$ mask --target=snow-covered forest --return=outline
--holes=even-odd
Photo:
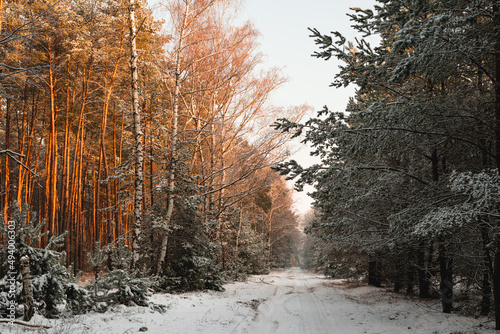
[[[236,24],[238,3],[227,0],[188,1],[180,0],[165,1],[153,9],[146,1],[57,0],[53,1],[3,1],[1,11],[1,159],[2,163],[0,201],[3,226],[1,277],[9,278],[11,271],[19,274],[15,295],[16,303],[23,304],[19,259],[29,255],[35,308],[47,316],[57,316],[57,303],[85,297],[85,292],[72,284],[79,272],[92,273],[97,281],[96,296],[107,283],[110,289],[124,280],[154,278],[158,288],[168,291],[220,289],[223,281],[243,278],[248,274],[265,273],[271,268],[298,264],[298,218],[292,209],[291,191],[280,176],[269,168],[290,156],[289,135],[273,130],[269,125],[280,116],[299,120],[308,107],[279,108],[266,103],[269,95],[286,81],[279,69],[259,70],[263,55],[258,51],[257,31],[251,22]],[[76,301],[81,313],[88,307]],[[153,281],[143,281],[144,290]],[[11,254],[6,246],[12,238]],[[9,283],[3,280],[2,287],[8,289]],[[3,315],[7,304],[2,304]]]
[[[314,57],[343,63],[332,77],[332,87],[356,86],[357,90],[347,106],[328,106],[307,120],[308,105],[285,107],[271,105],[269,96],[287,81],[282,69],[262,67],[264,56],[259,50],[258,27],[238,19],[240,2],[233,0],[164,0],[154,4],[145,0],[0,0],[0,243],[0,315],[7,319],[37,320],[123,310],[122,305],[147,309],[159,316],[175,306],[158,300],[175,293],[204,290],[224,291],[224,284],[269,273],[273,269],[297,266],[324,274],[314,277],[314,287],[301,285],[290,294],[322,292],[306,301],[316,306],[328,300],[327,276],[383,288],[426,301],[438,301],[441,312],[495,319],[496,330],[500,327],[500,0],[379,0],[373,9],[352,8],[348,14],[359,36],[350,42],[340,32],[308,31],[317,44]],[[312,184],[314,207],[302,227],[285,179],[294,179],[297,190]],[[320,163],[307,168],[292,159],[294,137],[309,145]],[[236,325],[234,332],[278,331],[271,320],[261,327]],[[264,317],[266,304],[253,298],[244,305]],[[332,321],[316,314],[318,334],[331,327]],[[311,321],[300,318],[301,333],[314,332]],[[273,285],[261,275],[251,281]],[[298,309],[283,317],[301,313]]]
[[[309,168],[303,168],[293,160],[279,165],[280,172],[298,180],[298,185],[315,184],[315,215],[309,219],[306,251],[310,254],[309,268],[320,268],[326,275],[346,277],[365,275],[369,284],[428,298],[441,298],[443,313],[462,312],[485,315],[496,314],[496,328],[500,329],[500,77],[500,24],[499,1],[407,1],[379,0],[374,10],[352,9],[350,16],[359,38],[350,42],[339,32],[326,34],[315,29],[310,30],[318,46],[315,57],[341,60],[342,64],[331,85],[338,87],[354,84],[359,88],[343,112],[326,109],[303,124],[284,119],[274,124],[278,128],[304,136],[322,162]]]

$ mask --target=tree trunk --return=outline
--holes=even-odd
[[[49,48],[47,55],[49,68],[48,78],[50,105],[50,120],[49,125],[50,129],[46,157],[46,165],[45,202],[46,203],[45,216],[47,219],[47,223],[45,227],[53,234],[57,228],[57,204],[58,200],[57,193],[57,175],[58,165],[57,142],[57,131],[56,122],[57,118],[56,97],[56,91],[54,74],[52,70],[53,62],[53,58],[52,49]]]
[[[427,270],[425,260],[425,250],[426,246],[424,240],[419,243],[417,254],[417,265],[419,289],[419,298],[429,298],[430,294],[429,291],[430,283],[427,279]]]
[[[7,219],[8,215],[7,213],[9,205],[11,204],[10,196],[10,177],[9,158],[8,154],[4,154],[5,159],[4,180],[3,178],[4,184],[4,200],[2,213],[5,220]],[[11,103],[10,99],[7,99],[6,113],[5,115],[6,119],[5,124],[5,149],[8,150],[10,149],[10,134],[11,130],[10,128],[11,124],[10,119],[10,112],[11,114],[10,107]],[[7,223],[7,221],[4,222]]]
[[[24,255],[20,260],[21,268],[21,273],[23,285],[23,295],[25,304],[24,305],[24,321],[30,321],[34,314],[34,307],[30,276],[29,257]]]
[[[90,77],[92,65],[92,60],[86,69],[82,70],[82,85],[83,89],[81,106],[79,114],[79,119],[77,133],[75,141],[75,148],[73,152],[73,162],[71,176],[71,187],[69,205],[68,211],[71,218],[70,224],[72,224],[69,229],[70,233],[68,238],[71,242],[71,252],[68,257],[73,259],[75,274],[81,267],[81,262],[80,251],[82,248],[80,241],[81,231],[83,227],[82,214],[82,202],[85,197],[84,188],[84,183],[82,186],[82,168],[84,160],[85,116],[86,101],[87,101]]]
[[[414,290],[414,286],[415,272],[413,261],[414,261],[413,254],[413,250],[414,249],[410,248],[408,253],[408,257],[407,278],[407,286],[406,293],[409,294],[413,294]]]
[[[167,200],[167,210],[165,220],[159,259],[157,267],[157,273],[159,275],[164,264],[165,260],[168,243],[168,227],[170,223],[173,212],[176,171],[177,142],[178,130],[178,116],[180,100],[181,70],[181,53],[183,48],[185,28],[187,28],[189,11],[190,9],[188,1],[185,5],[182,24],[180,28],[177,44],[174,79],[174,86],[173,105],[171,125],[171,130],[170,153],[171,157],[169,178]]]
[[[381,285],[380,277],[379,272],[379,264],[377,258],[373,255],[369,255],[368,272],[368,284],[376,287],[380,287]]]
[[[135,0],[129,0],[130,37],[131,49],[131,81],[132,103],[132,108],[134,128],[135,148],[135,184],[134,207],[134,223],[132,229],[132,268],[137,268],[137,264],[140,258],[140,245],[141,231],[143,223],[143,210],[142,206],[143,188],[143,173],[142,169],[144,156],[141,123],[141,117],[139,109],[138,73],[137,62],[136,34],[135,11]]]
[[[26,134],[27,112],[28,98],[27,94],[28,86],[26,83],[25,86],[23,100],[22,123],[22,127],[20,137],[18,140],[19,144],[18,146],[18,150],[21,155],[25,155],[24,154],[26,139]],[[17,182],[16,193],[16,200],[19,207],[22,207],[22,196],[24,185],[24,177],[25,169],[20,167],[18,170]],[[28,156],[23,157],[20,155],[19,159],[23,164],[27,165]]]
[[[483,277],[482,292],[481,311],[480,315],[487,316],[491,310],[491,296],[492,292],[490,279],[493,272],[493,265],[490,253],[488,246],[491,240],[488,231],[488,226],[485,221],[481,221],[480,226],[482,239],[483,251]]]
[[[234,256],[235,262],[239,257],[239,245],[241,232],[242,226],[242,205],[240,202],[239,212],[238,227],[236,235],[235,245]]]
[[[395,264],[394,285],[394,292],[399,293],[403,285],[403,272],[405,267],[404,264],[402,254],[402,250],[397,248],[396,251],[397,252],[395,260]]]
[[[452,275],[451,264],[452,266],[452,260],[447,258],[446,249],[444,242],[444,240],[440,240],[439,247],[439,257],[440,275],[441,279],[440,286],[442,303],[442,307],[443,313],[451,313],[452,307],[453,290]]]
[[[102,222],[101,214],[98,213],[102,207],[101,198],[101,182],[105,179],[106,207],[109,208],[110,204],[110,187],[109,182],[107,179],[109,175],[109,170],[107,160],[107,156],[105,144],[107,124],[108,117],[109,103],[110,101],[115,79],[122,55],[124,35],[123,29],[122,31],[120,43],[120,47],[110,80],[108,81],[108,73],[106,73],[104,87],[105,98],[103,103],[103,107],[101,120],[100,149],[97,177],[97,188],[96,201],[97,209],[95,215],[97,215],[97,232],[101,232],[105,228],[101,226]],[[109,244],[112,240],[112,233],[109,226],[111,219],[111,215],[108,208],[106,212],[107,231],[107,241]],[[96,240],[102,242],[100,234],[96,234]]]
[[[500,173],[500,43],[496,42],[495,47],[495,103],[495,158],[497,169]],[[497,234],[496,246],[494,264],[494,275],[493,279],[494,291],[495,321],[495,329],[500,331],[500,235]],[[493,11],[494,29],[500,29],[500,15],[498,1],[493,1]],[[497,225],[500,226],[500,222],[497,218]]]
[[[67,222],[69,216],[70,200],[70,183],[69,170],[70,166],[69,162],[70,150],[70,135],[69,124],[70,102],[70,96],[69,86],[66,87],[66,110],[63,151],[62,172],[62,197],[61,214],[59,217],[61,221],[61,233],[68,230],[68,237],[64,240],[66,253],[68,255],[66,258],[66,264],[68,267],[71,263],[70,253],[70,237],[72,234],[72,224]],[[68,62],[68,73],[69,71],[69,60]]]
[[[2,28],[3,14],[3,0],[0,0],[0,33],[2,32]]]

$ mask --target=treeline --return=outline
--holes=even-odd
[[[279,165],[282,173],[299,179],[299,184],[314,184],[315,214],[308,226],[309,238],[306,246],[309,265],[333,276],[365,277],[370,284],[392,286],[396,292],[417,293],[424,298],[441,297],[443,312],[464,311],[489,315],[494,309],[500,330],[500,210],[500,24],[499,1],[407,1],[379,0],[374,10],[354,8],[350,15],[354,27],[363,37],[349,43],[339,31],[329,36],[311,28],[311,33],[319,47],[317,58],[335,58],[343,62],[332,86],[338,87],[354,84],[359,88],[344,112],[323,111],[303,125],[282,119],[275,127],[301,134],[315,149],[313,153],[321,158],[321,163],[310,168],[303,168],[293,161]]]
[[[110,0],[76,0],[40,1],[11,0],[2,2],[0,48],[0,142],[1,148],[0,205],[4,222],[12,219],[16,207],[24,207],[25,221],[46,221],[40,233],[48,232],[37,245],[42,248],[50,238],[67,232],[63,247],[67,265],[72,265],[75,271],[94,271],[86,253],[132,246],[132,237],[136,238],[133,267],[145,273],[184,279],[180,289],[201,288],[207,275],[239,276],[291,264],[296,257],[297,219],[292,210],[291,194],[282,179],[270,170],[270,166],[288,156],[287,137],[268,127],[276,117],[300,118],[307,107],[279,108],[266,104],[270,94],[286,81],[278,69],[261,70],[262,55],[258,50],[258,31],[249,23],[235,24],[238,11],[237,2],[228,0],[171,0],[158,5],[165,20],[156,19],[146,1]],[[139,113],[133,113],[131,88],[134,84],[131,66],[134,50],[137,54],[136,100]]]

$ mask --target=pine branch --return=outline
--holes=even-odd
[[[5,154],[12,158],[13,160],[27,170],[34,176],[39,179],[39,175],[37,174],[33,171],[27,166],[15,157],[17,156],[22,158],[26,157],[23,155],[18,153],[11,150],[6,149],[1,151],[0,150],[0,154]],[[43,187],[35,178],[35,182],[40,188],[44,188]]]

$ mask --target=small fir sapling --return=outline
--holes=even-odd
[[[93,290],[92,298],[94,309],[99,312],[105,312],[111,305],[121,304],[131,306],[137,305],[142,306],[148,306],[154,310],[161,312],[165,311],[164,306],[148,302],[148,299],[151,294],[152,288],[156,283],[147,278],[139,277],[138,271],[130,273],[123,269],[130,261],[130,252],[122,247],[117,247],[110,250],[111,267],[116,269],[110,271],[105,267],[103,272],[103,265],[108,259],[108,255],[105,254],[106,250],[100,248],[99,244],[97,241],[93,253],[87,253],[89,263],[93,266],[95,278],[87,288],[89,290]],[[77,290],[72,290],[75,294],[75,298],[81,298],[85,300],[86,296]]]
[[[109,259],[111,260],[111,269],[121,269],[125,270],[126,268],[130,268],[130,264],[132,259],[132,255],[131,250],[127,248],[122,246],[113,246],[109,255]],[[121,241],[119,238],[117,241]],[[118,244],[122,244],[122,242],[121,242]],[[116,245],[118,242],[115,242]]]
[[[89,263],[92,267],[94,272],[94,297],[96,297],[98,293],[98,287],[97,289],[98,283],[99,273],[101,272],[101,268],[108,258],[108,257],[100,247],[98,241],[96,241],[95,244],[93,254],[89,252],[87,254],[87,258]]]
[[[37,247],[43,237],[47,236],[49,231],[42,233],[42,229],[45,224],[44,220],[38,222],[34,213],[28,220],[28,206],[24,206],[22,212],[15,201],[12,207],[12,220],[15,224],[15,253],[14,270],[9,271],[17,273],[16,282],[15,300],[18,305],[24,305],[20,259],[26,256],[30,259],[29,265],[34,305],[38,312],[48,317],[56,317],[59,313],[57,306],[65,300],[65,284],[71,276],[64,265],[66,253],[55,250],[62,246],[66,233],[56,236],[51,236],[46,246],[42,248]],[[0,306],[0,312],[5,314],[6,300],[10,300],[6,293],[10,286],[7,281],[7,274],[9,266],[8,260],[8,245],[1,245],[0,256],[2,260],[2,274],[3,278],[0,282],[0,291],[2,302]],[[0,230],[6,237],[8,232],[3,223]]]

